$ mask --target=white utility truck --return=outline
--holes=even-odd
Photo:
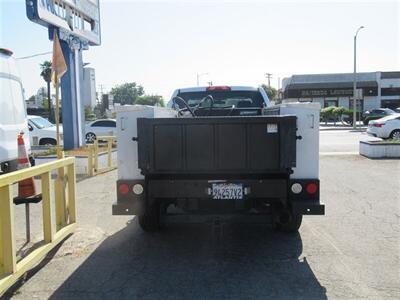
[[[16,170],[17,166],[18,149],[17,146],[17,138],[19,133],[23,132],[24,141],[28,154],[31,153],[25,103],[22,83],[17,68],[15,60],[12,56],[13,53],[9,49],[0,48],[0,166],[2,172],[8,172]],[[30,155],[30,159],[32,164],[34,163],[33,159]]]
[[[117,201],[113,206],[113,215],[137,215],[141,227],[146,231],[157,231],[169,220],[184,217],[188,219],[215,218],[219,220],[271,220],[274,228],[292,233],[299,229],[303,215],[324,215],[324,205],[320,203],[319,160],[319,105],[311,103],[290,103],[272,107],[263,88],[232,86],[212,86],[180,89],[176,90],[166,108],[142,106],[120,106],[117,111],[118,166]]]
[[[43,146],[53,146],[57,144],[57,131],[56,126],[48,120],[40,116],[32,115],[27,115],[28,123],[28,128],[30,132],[31,141],[31,145],[34,146],[40,145]],[[60,124],[59,131],[60,129],[60,144],[63,145],[63,128]]]

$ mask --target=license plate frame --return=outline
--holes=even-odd
[[[243,184],[239,183],[213,183],[211,186],[211,198],[215,200],[242,200],[244,197],[244,189]]]

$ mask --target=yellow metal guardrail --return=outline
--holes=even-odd
[[[76,187],[75,158],[63,158],[58,160],[30,168],[21,170],[0,176],[0,296],[30,269],[40,262],[47,254],[52,249],[70,234],[72,233],[76,225]],[[34,250],[28,255],[17,262],[15,245],[14,218],[13,189],[13,184],[24,179],[36,176],[41,177],[43,224],[44,244]],[[54,169],[58,171],[57,179],[55,181],[55,228],[53,228],[51,192],[51,174]]]
[[[112,148],[113,142],[117,138],[114,136],[98,136],[92,145],[88,145],[89,149],[88,160],[88,176],[92,176],[110,171],[116,169],[116,166],[112,164]],[[99,168],[99,140],[107,142],[107,166],[103,168]]]

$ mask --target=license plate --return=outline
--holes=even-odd
[[[215,199],[232,199],[234,200],[239,199],[243,199],[243,185],[241,184],[225,183],[215,183],[213,184],[212,185],[212,198]]]

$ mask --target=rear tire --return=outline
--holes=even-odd
[[[298,215],[291,215],[290,219],[288,222],[281,224],[279,230],[283,232],[291,233],[295,233],[298,232],[302,222],[302,215],[300,214],[296,214]]]
[[[90,132],[85,135],[86,143],[94,143],[94,142],[96,139],[96,134],[95,134],[91,132]]]
[[[294,233],[298,232],[302,222],[302,215],[300,214],[293,214],[288,212],[284,212],[276,213],[276,211],[273,215],[273,228],[278,231],[289,233]]]
[[[396,129],[397,130],[393,130],[390,135],[390,138],[393,139],[400,139],[400,130]]]
[[[138,216],[138,221],[141,228],[146,232],[156,232],[160,230],[161,229],[160,222],[160,209],[159,205],[155,204],[153,206],[147,209],[145,214],[140,216]]]

